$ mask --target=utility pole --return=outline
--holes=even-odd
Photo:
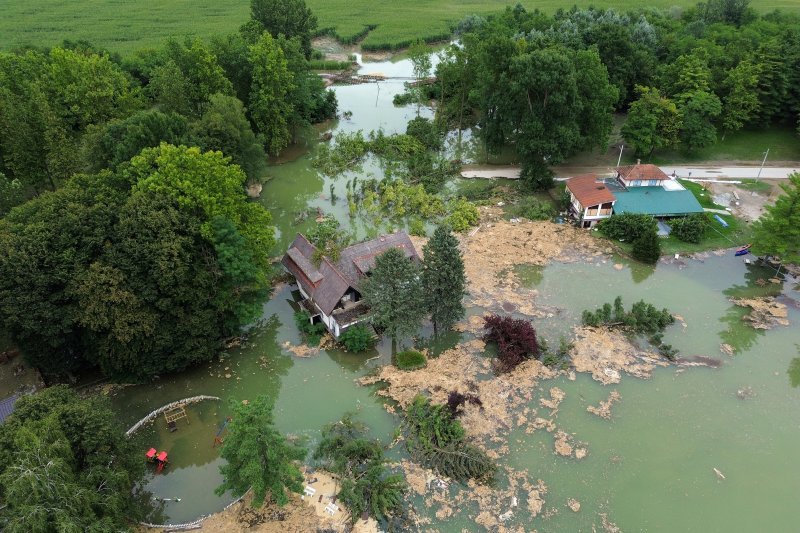
[[[762,163],[755,181],[758,181],[762,172],[765,163],[770,149],[768,148],[764,154],[764,159],[763,157]]]
[[[621,162],[622,152],[623,154],[624,145],[621,144],[620,146],[620,150],[617,167],[619,167]]]

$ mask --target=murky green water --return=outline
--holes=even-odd
[[[773,285],[762,288],[755,281],[770,276],[728,255],[653,268],[627,264],[618,271],[611,262],[518,269],[521,279],[539,291],[538,302],[555,310],[553,317],[536,321],[537,330],[553,344],[580,319],[580,312],[622,295],[628,304],[641,298],[684,316],[687,326],[673,325],[664,337],[684,355],[705,355],[725,360],[720,369],[697,368],[678,373],[675,368],[658,369],[650,381],[627,377],[616,387],[602,387],[583,374],[573,382],[563,379],[540,383],[542,394],[555,385],[568,394],[559,411],[557,424],[588,444],[590,456],[581,461],[554,456],[552,436],[542,430],[530,436],[518,431],[508,436],[512,452],[501,461],[547,482],[546,508],[558,508],[556,515],[531,521],[519,509],[511,522],[544,531],[591,531],[601,511],[626,531],[797,531],[794,501],[800,492],[800,472],[794,452],[800,439],[800,310],[790,308],[791,326],[760,333],[741,323],[742,310],[731,305],[728,297],[783,292],[790,304],[800,299],[798,291]],[[321,426],[355,410],[378,437],[388,441],[399,420],[386,412],[370,390],[353,382],[372,367],[389,362],[389,346],[385,343],[371,354],[356,355],[333,351],[308,359],[292,357],[282,348],[285,342],[298,343],[289,287],[283,286],[264,305],[263,320],[253,327],[245,346],[231,350],[224,359],[148,385],[126,388],[112,398],[123,420],[132,423],[164,403],[199,394],[218,395],[224,401],[199,404],[189,410],[190,421],[173,434],[164,430],[163,418],[141,433],[146,446],[169,450],[171,465],[164,473],[150,476],[147,488],[160,498],[182,498],[163,503],[163,512],[153,517],[179,523],[222,508],[231,498],[212,494],[220,480],[218,451],[212,447],[215,433],[229,411],[228,402],[254,398],[262,393],[274,399],[276,422],[281,431],[306,437],[313,447]],[[312,166],[314,146],[308,153],[272,168],[273,179],[265,185],[261,201],[271,210],[279,231],[278,256],[296,233],[313,225],[313,216],[303,220],[297,215],[311,208],[332,214],[362,237],[369,232],[363,220],[350,221],[344,196],[344,178],[335,182],[318,174]],[[403,87],[399,82],[337,88],[341,110],[353,110],[353,119],[332,125],[338,131],[383,127],[387,132],[402,131],[417,109],[392,107],[390,98]],[[623,395],[610,422],[586,413],[585,407],[606,398],[613,388]],[[441,531],[479,530],[466,516],[433,523]],[[365,66],[364,72],[408,73],[408,62]],[[719,354],[722,341],[740,350],[734,358]],[[582,502],[581,512],[574,513],[564,506],[570,496]],[[747,400],[738,399],[736,390],[751,386],[755,396]],[[716,466],[728,479],[720,482],[712,471]],[[329,196],[331,183],[340,199],[334,204]],[[366,166],[365,171],[380,176],[379,168]]]

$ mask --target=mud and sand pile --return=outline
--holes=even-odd
[[[730,301],[738,306],[750,308],[751,312],[744,316],[743,320],[750,323],[753,328],[758,329],[766,330],[778,325],[783,326],[789,326],[788,313],[787,305],[775,301],[774,297],[764,297],[762,298],[732,298]]]
[[[658,354],[638,349],[629,341],[623,333],[612,329],[581,326],[574,328],[576,337],[570,354],[576,371],[590,373],[595,380],[605,384],[611,384],[620,382],[622,372],[644,379],[649,378],[656,366],[669,366]]]
[[[490,210],[482,208],[482,224],[461,239],[469,294],[473,304],[491,310],[502,309],[540,318],[547,313],[533,305],[533,300],[538,292],[521,287],[513,268],[518,265],[544,265],[552,261],[572,262],[579,259],[592,260],[611,253],[611,249],[584,231],[568,225],[559,225],[547,222],[533,222],[522,219],[513,223],[493,217]]]

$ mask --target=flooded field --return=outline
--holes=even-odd
[[[619,384],[604,386],[582,373],[573,382],[564,376],[538,382],[531,407],[554,386],[566,393],[557,414],[557,425],[586,446],[589,455],[580,460],[554,454],[554,434],[543,430],[528,433],[514,428],[507,437],[508,451],[498,461],[548,485],[542,512],[533,520],[525,507],[514,508],[504,524],[543,531],[592,531],[613,523],[624,531],[795,531],[797,522],[791,499],[800,492],[800,473],[793,453],[800,438],[800,317],[798,288],[785,284],[760,283],[773,273],[744,263],[730,254],[699,257],[647,267],[611,257],[514,269],[523,286],[536,292],[531,304],[548,312],[533,320],[538,332],[553,346],[561,336],[570,336],[584,309],[593,309],[621,295],[628,306],[641,298],[682,317],[663,337],[685,356],[705,356],[721,361],[720,368],[657,368],[649,381],[624,375]],[[390,346],[385,342],[370,353],[355,355],[329,349],[306,359],[293,356],[285,347],[301,342],[293,320],[293,296],[290,285],[277,286],[243,346],[228,350],[223,359],[150,384],[120,389],[112,398],[122,420],[131,424],[155,408],[178,399],[202,394],[221,397],[222,402],[205,402],[189,408],[190,422],[169,434],[161,418],[141,433],[145,445],[167,450],[172,464],[162,474],[150,474],[147,487],[162,508],[152,517],[173,523],[184,522],[222,509],[232,498],[213,494],[220,481],[218,448],[213,448],[214,438],[229,411],[229,404],[265,395],[275,400],[275,420],[280,431],[305,438],[313,448],[323,425],[355,411],[377,437],[388,443],[400,419],[386,411],[373,386],[360,386],[355,381],[390,360]],[[370,230],[365,221],[348,217],[344,189],[348,176],[331,181],[313,168],[314,141],[306,152],[271,168],[272,179],[265,184],[261,200],[271,212],[280,234],[274,255],[280,255],[296,233],[314,225],[314,216],[302,217],[309,209],[333,215],[360,238]],[[394,108],[391,97],[402,89],[401,81],[336,88],[341,111],[352,111],[352,118],[331,125],[334,132],[382,128],[387,132],[404,131],[406,122],[417,115],[415,106]],[[731,303],[729,298],[777,295],[788,305],[789,325],[758,331],[741,321],[747,310]],[[467,505],[450,518],[441,519],[417,497],[416,510],[441,532],[483,530],[473,521],[478,509]],[[585,410],[607,399],[613,390],[621,395],[608,421]],[[406,62],[367,65],[362,72],[408,73],[411,65]],[[364,173],[380,177],[380,168],[367,165]],[[577,513],[566,505],[571,498],[581,504]],[[731,345],[736,355],[722,353],[721,344]],[[484,307],[472,306],[467,314],[482,314]],[[395,447],[391,455],[401,459],[405,452]],[[456,334],[445,342],[450,346],[459,340]],[[461,340],[472,339],[472,333],[461,333]]]

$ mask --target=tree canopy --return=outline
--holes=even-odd
[[[465,293],[466,283],[463,260],[458,247],[458,241],[452,234],[449,228],[445,226],[439,226],[434,232],[433,236],[423,247],[424,264],[421,277],[422,286],[426,309],[430,313],[435,333],[440,329],[447,330],[463,317],[465,312],[462,299]]]
[[[127,439],[107,401],[99,397],[80,399],[74,392],[63,386],[55,386],[19,399],[15,406],[15,412],[0,427],[0,525],[9,533],[24,533],[32,531],[79,531],[96,532],[128,530],[131,519],[139,517],[142,510],[133,495],[134,487],[143,475],[143,464],[133,442]]]
[[[261,506],[267,498],[283,507],[288,501],[287,491],[301,493],[303,477],[295,462],[304,460],[307,450],[290,443],[286,439],[274,426],[272,411],[272,405],[266,396],[260,396],[250,402],[231,402],[232,417],[229,426],[229,432],[223,444],[221,455],[227,462],[219,468],[224,480],[216,490],[217,495],[229,490],[236,496],[241,496],[250,488],[253,493],[252,507]]]
[[[767,206],[765,212],[753,225],[753,253],[775,256],[788,263],[800,264],[800,173],[791,174],[789,181],[780,185],[783,192],[776,200],[775,204]]]

